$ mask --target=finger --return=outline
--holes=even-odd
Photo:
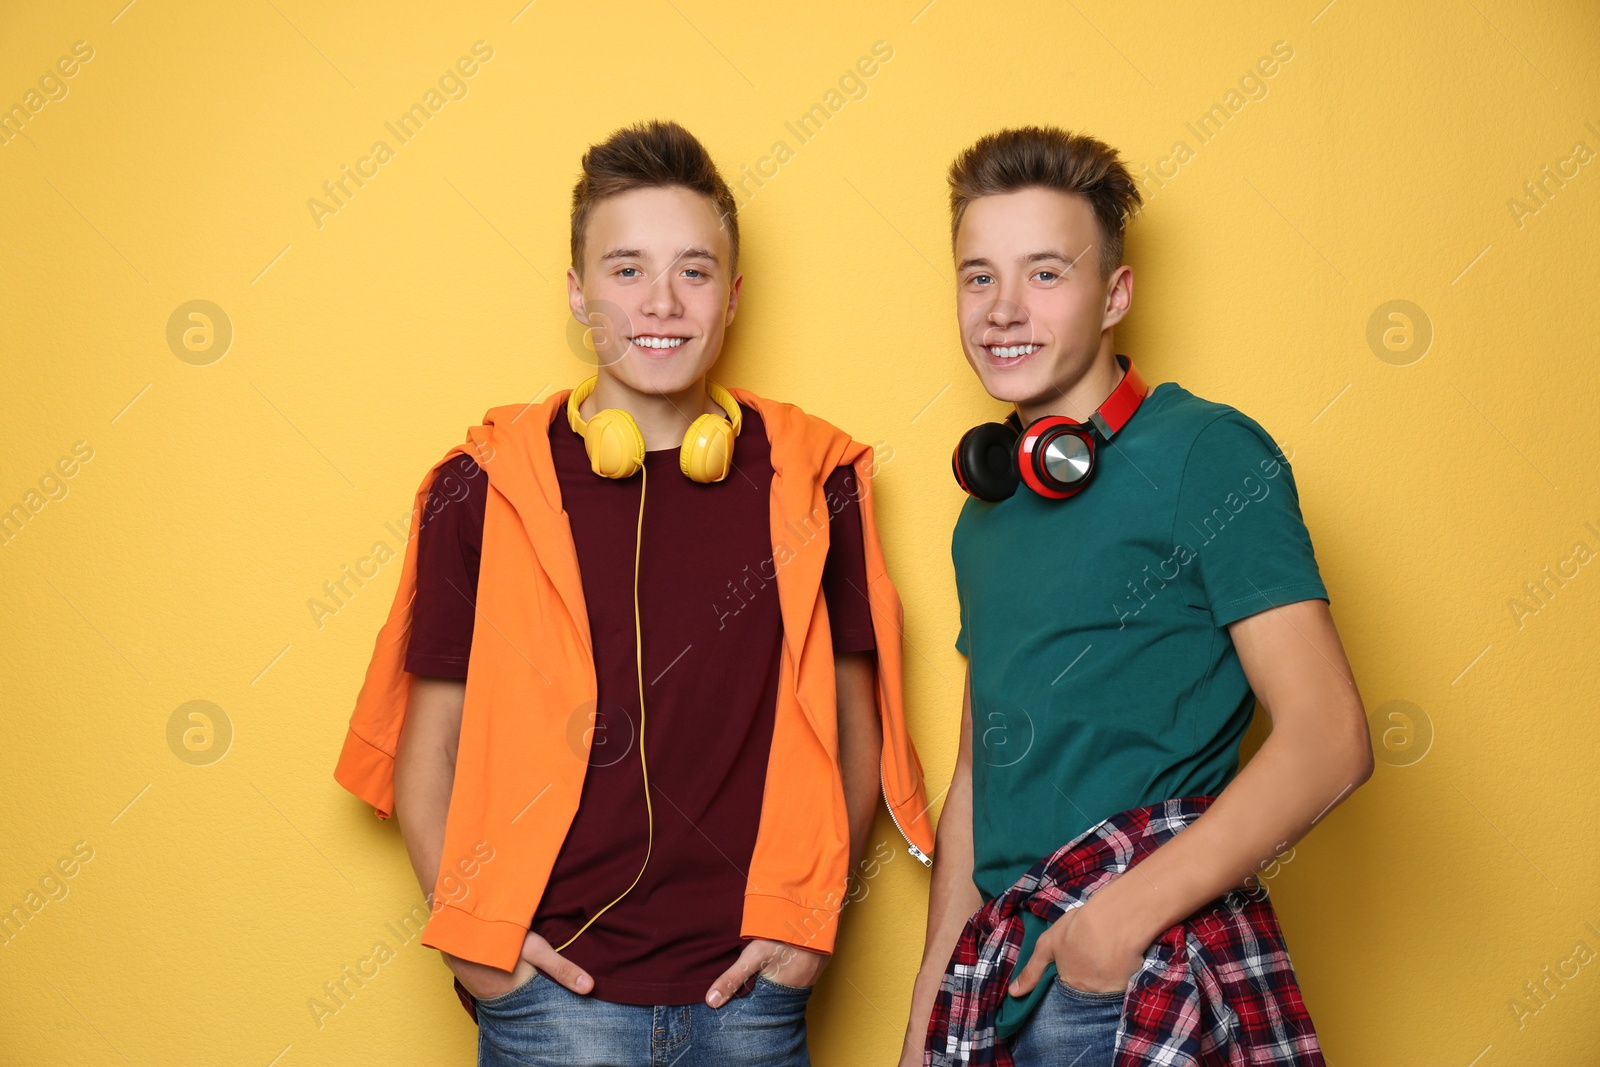
[[[1009,987],[1009,991],[1012,996],[1025,996],[1035,988],[1045,968],[1051,961],[1047,953],[1039,951],[1036,945],[1036,950],[1020,973],[1014,978]]]
[[[525,942],[523,957],[541,972],[574,993],[587,994],[594,988],[593,979],[578,965],[558,953],[541,937],[532,934]]]
[[[738,960],[713,983],[706,996],[706,1003],[713,1008],[718,1008],[732,998],[736,990],[741,986],[766,963],[769,954],[768,947],[752,942],[742,951]]]

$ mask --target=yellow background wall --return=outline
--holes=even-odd
[[[947,458],[961,430],[998,412],[966,369],[954,333],[943,168],[975,136],[1008,123],[1052,122],[1107,138],[1147,177],[1148,208],[1130,230],[1137,300],[1118,342],[1147,372],[1252,413],[1291,453],[1319,557],[1381,747],[1375,779],[1315,831],[1271,881],[1313,1015],[1335,1065],[1593,1063],[1600,1034],[1596,625],[1600,618],[1595,239],[1600,230],[1600,18],[1590,3],[980,4],[958,0],[811,4],[791,14],[736,2],[331,4],[109,2],[7,6],[0,18],[0,105],[25,109],[0,148],[4,394],[0,507],[25,509],[0,548],[3,837],[0,906],[39,905],[0,947],[0,1060],[21,1064],[430,1064],[471,1062],[475,1036],[436,953],[388,932],[420,899],[396,830],[334,784],[330,774],[371,644],[398,577],[390,564],[319,626],[307,603],[392,533],[425,469],[486,410],[578,379],[564,297],[568,197],[581,149],[625,122],[671,116],[701,135],[733,180],[766,169],[743,193],[745,297],[720,378],[788,398],[893,451],[878,484],[891,564],[907,606],[912,721],[935,793],[949,781],[961,675],[947,537],[961,501]],[[926,873],[899,850],[855,907],[810,1016],[817,1064],[888,1063],[898,1045],[921,936]],[[481,40],[494,54],[407,144],[385,130]],[[381,939],[397,956],[320,1026],[307,1003]],[[332,214],[306,206],[382,138],[394,154]],[[171,331],[168,320],[195,299],[214,303],[212,340]],[[850,96],[826,94],[881,40],[893,54]],[[785,127],[817,103],[840,105],[807,143]],[[214,736],[183,738],[190,700],[210,702]],[[1228,97],[1278,41],[1293,57]],[[43,79],[81,40],[93,55],[59,83]],[[1216,104],[1227,120],[1205,143],[1190,128]]]

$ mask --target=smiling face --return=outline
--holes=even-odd
[[[1015,404],[1024,422],[1052,412],[1084,420],[1112,390],[1119,374],[1112,348],[1112,327],[1124,317],[1131,302],[1132,272],[1126,265],[1117,267],[1108,278],[1102,278],[1099,260],[1101,235],[1093,209],[1085,197],[1032,186],[1008,193],[976,197],[967,205],[955,241],[958,316],[965,355],[991,396]]]
[[[733,319],[742,277],[731,273],[729,236],[711,199],[680,186],[644,187],[607,197],[594,206],[585,229],[582,272],[568,270],[569,303],[576,318],[590,327],[601,372],[637,394],[673,395],[696,387],[720,356],[726,328]]]

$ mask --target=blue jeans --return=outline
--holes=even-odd
[[[572,992],[540,973],[502,996],[476,1001],[480,1067],[694,1067],[757,1065],[764,1067],[809,1067],[805,1012],[811,989],[781,985],[759,975],[751,991],[714,1010],[702,1002],[689,1005],[655,1007],[604,1002]]]
[[[1010,1043],[1016,1067],[1111,1067],[1117,1031],[1121,1020],[1125,997],[1124,992],[1092,993],[1073,989],[1056,977],[1051,982],[1051,989]]]

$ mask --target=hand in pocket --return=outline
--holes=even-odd
[[[575,993],[586,994],[593,989],[593,979],[575,964],[556,953],[546,940],[530,931],[525,939],[520,958],[512,970],[508,971],[443,953],[444,959],[468,993],[478,1000],[492,999],[505,994],[532,980],[535,974],[543,974]]]

